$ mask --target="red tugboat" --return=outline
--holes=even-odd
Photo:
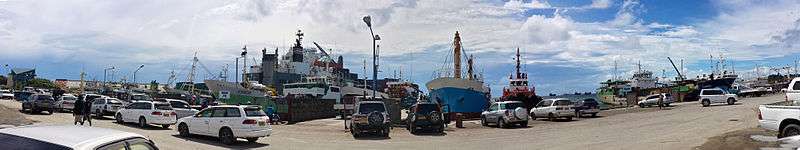
[[[509,76],[509,85],[503,89],[503,94],[499,101],[522,101],[529,110],[531,108],[540,101],[542,101],[540,97],[536,96],[535,91],[535,87],[529,84],[527,73],[520,72],[521,65],[520,64],[520,58],[519,47],[516,53],[516,73]]]

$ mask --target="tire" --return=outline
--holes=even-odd
[[[144,117],[140,117],[138,123],[139,127],[141,128],[145,128],[147,125],[146,119]]]
[[[532,113],[530,114],[531,120],[537,120],[537,118],[534,113]]]
[[[501,118],[497,120],[497,124],[498,128],[505,128],[507,127],[506,123],[504,119]]]
[[[351,133],[354,138],[359,138],[360,136],[360,131],[358,131],[358,129],[354,126],[351,124],[350,129]]]
[[[248,142],[253,143],[254,143],[260,138],[256,137],[252,137],[250,138],[246,138]]]
[[[161,126],[164,128],[167,129],[171,126],[169,124],[165,124]]]
[[[701,103],[703,107],[707,107],[710,106],[710,101],[706,99],[707,100],[702,100]]]
[[[188,128],[188,127],[185,123],[181,123],[178,127],[179,135],[183,137],[189,137],[190,135]]]
[[[549,112],[548,117],[549,121],[555,121],[556,118],[555,118],[554,114],[550,113]]]
[[[573,117],[566,117],[567,122],[568,121],[572,121],[573,119]]]
[[[487,126],[488,125],[488,121],[487,123],[485,116],[481,116],[481,125],[483,126]]]
[[[728,98],[727,101],[728,105],[734,105],[735,103],[735,99],[733,98]]]
[[[227,128],[222,128],[221,130],[220,128],[219,136],[220,142],[227,145],[231,145],[235,141],[235,137],[233,137],[233,134],[231,130]]]
[[[116,122],[120,124],[124,123],[123,119],[122,121],[121,113],[120,115],[119,113],[115,115],[115,118]]]
[[[597,113],[593,113],[592,112],[591,117],[597,117]]]
[[[639,104],[640,109],[641,108],[645,108],[645,105],[643,104]]]
[[[528,126],[528,121],[523,121],[525,122],[520,123],[520,126],[524,128],[527,128]]]
[[[778,138],[788,137],[798,135],[800,135],[800,125],[794,124],[789,124],[780,130],[780,132],[778,136]]]

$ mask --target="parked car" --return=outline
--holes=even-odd
[[[486,126],[490,123],[494,123],[498,127],[502,128],[506,128],[512,125],[517,124],[523,127],[528,127],[528,111],[524,107],[524,103],[519,101],[506,101],[502,102],[498,102],[494,103],[486,110],[481,113],[481,125]]]
[[[543,117],[553,121],[557,118],[564,118],[568,120],[572,120],[575,115],[573,107],[573,103],[568,99],[562,98],[556,99],[547,99],[540,102],[530,111],[530,115],[533,120],[535,120],[539,117]]]
[[[578,117],[582,117],[583,115],[590,114],[592,118],[597,116],[597,115],[600,111],[599,106],[599,102],[596,100],[592,98],[587,98],[576,103],[574,108],[573,108],[575,111],[575,115]]]
[[[785,91],[785,101],[768,104],[759,105],[758,110],[759,127],[774,131],[778,131],[778,138],[800,135],[800,116],[796,114],[800,114],[800,78],[795,78],[790,82],[789,86]]]
[[[443,133],[445,126],[444,122],[444,118],[442,114],[442,110],[439,104],[430,102],[419,102],[414,104],[409,108],[410,112],[409,112],[406,120],[407,124],[407,128],[411,134],[416,134],[420,130],[431,130],[437,133]]]
[[[218,137],[223,144],[231,144],[239,138],[243,138],[250,142],[256,142],[258,138],[270,136],[272,131],[271,125],[269,123],[269,118],[263,110],[257,106],[248,106],[243,105],[239,106],[214,106],[207,108],[192,116],[182,118],[178,120],[178,131],[181,136],[186,137],[195,134]]]
[[[176,123],[176,113],[171,107],[168,103],[147,101],[138,101],[130,104],[121,109],[116,112],[115,117],[117,123],[133,122],[138,123],[139,126],[143,128],[151,124],[161,125],[164,128],[169,128],[169,126]]]
[[[118,110],[124,106],[122,101],[119,100],[119,99],[107,97],[101,97],[93,99],[93,103],[91,106],[92,108],[90,109],[94,117],[102,117],[106,115],[114,115]]]
[[[108,96],[96,94],[82,94],[77,98],[82,99],[86,102],[88,102],[97,98],[104,97],[108,97]]]
[[[355,104],[354,113],[352,116],[353,121],[350,122],[350,131],[355,139],[361,136],[365,132],[377,133],[384,137],[389,137],[390,129],[390,122],[389,118],[385,104],[381,101],[361,101]]]
[[[186,101],[174,99],[165,99],[166,103],[167,101],[173,109],[177,114],[177,118],[179,119],[181,118],[195,115],[199,111],[190,107],[190,106]]]
[[[669,106],[672,103],[674,103],[674,101],[671,95],[667,93],[662,93],[658,94],[655,94],[647,96],[645,99],[638,102],[638,105],[643,108],[646,107],[650,107],[654,105],[659,105],[658,102],[661,98],[662,102],[661,106],[665,107]]]
[[[68,110],[72,112],[75,107],[75,102],[77,99],[77,97],[73,95],[69,94],[63,94],[56,102],[56,107],[58,110],[59,111],[63,112]]]
[[[732,105],[736,103],[737,98],[736,94],[731,94],[724,90],[717,88],[713,88],[711,89],[705,89],[701,90],[700,97],[700,101],[703,107],[707,107],[711,105],[711,104],[722,103],[727,103],[728,105]]]
[[[800,101],[800,84],[797,82],[800,82],[800,78],[794,78],[790,83],[788,88],[784,89],[783,90],[785,94],[786,101]]]
[[[153,101],[153,99],[147,95],[145,94],[131,94],[130,99],[129,101],[133,102],[134,101]]]
[[[110,129],[104,128],[67,125],[61,126],[28,126],[0,129],[0,139],[3,139],[3,149],[15,150],[16,149],[40,149],[55,150],[59,149],[82,150],[122,150],[126,149],[135,150],[158,150],[158,147],[148,138],[139,134]]]
[[[6,99],[13,100],[14,98],[14,94],[9,90],[2,89],[4,90],[0,90],[0,99]]]
[[[22,103],[22,110],[29,110],[30,113],[38,113],[42,111],[46,111],[50,114],[53,114],[55,111],[55,101],[52,96],[43,94],[36,94],[32,95],[24,101]]]
[[[20,101],[24,101],[28,99],[31,95],[35,94],[35,93],[27,91],[15,91],[14,94],[14,96],[16,100],[22,102]]]

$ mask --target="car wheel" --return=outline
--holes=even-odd
[[[733,98],[728,98],[727,101],[728,105],[734,105],[735,103],[735,99]]]
[[[537,118],[534,113],[530,113],[531,120],[536,120]]]
[[[507,125],[506,124],[504,120],[504,119],[501,118],[497,120],[497,124],[498,128],[506,128]]]
[[[487,126],[488,124],[486,120],[485,116],[481,116],[481,120],[479,121],[481,121],[481,125],[483,126]]]
[[[597,113],[593,113],[592,112],[591,117],[596,117],[597,115]]]
[[[780,133],[778,138],[788,137],[798,135],[800,135],[800,125],[794,124],[790,124],[788,125],[782,129]]]
[[[520,126],[524,128],[528,127],[528,121],[523,121],[525,122],[520,123]]]
[[[148,125],[147,124],[146,121],[144,117],[140,117],[138,123],[139,127],[144,128]]]
[[[122,124],[120,123],[124,123],[123,122],[121,115],[122,114],[116,114],[115,116],[116,122]]]
[[[250,138],[246,138],[248,142],[253,143],[254,143],[260,138],[256,137],[252,137]]]
[[[359,138],[360,136],[360,131],[358,131],[358,130],[355,126],[351,124],[350,129],[351,133],[354,138]]]
[[[710,106],[710,101],[706,99],[707,100],[702,100],[702,102],[701,102],[703,107],[707,107]]]
[[[233,143],[235,139],[233,136],[232,130],[231,132],[230,129],[226,128],[222,128],[219,133],[219,137],[220,141],[224,144],[229,145]]]
[[[161,126],[164,128],[167,129],[171,126],[169,124],[165,124]]]
[[[181,123],[178,127],[179,135],[183,137],[189,137],[190,135],[188,128],[188,127],[185,123]]]
[[[639,104],[640,109],[641,108],[645,108],[645,105],[643,104]]]
[[[550,113],[549,112],[548,117],[549,121],[555,121],[556,118],[555,118],[554,114]]]
[[[567,122],[568,121],[572,121],[573,117],[566,117]]]

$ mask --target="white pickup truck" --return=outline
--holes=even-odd
[[[788,88],[784,90],[785,92],[785,101],[760,105],[758,113],[759,125],[762,128],[779,132],[778,138],[800,135],[800,82],[799,84],[800,78],[794,78],[790,83]]]

